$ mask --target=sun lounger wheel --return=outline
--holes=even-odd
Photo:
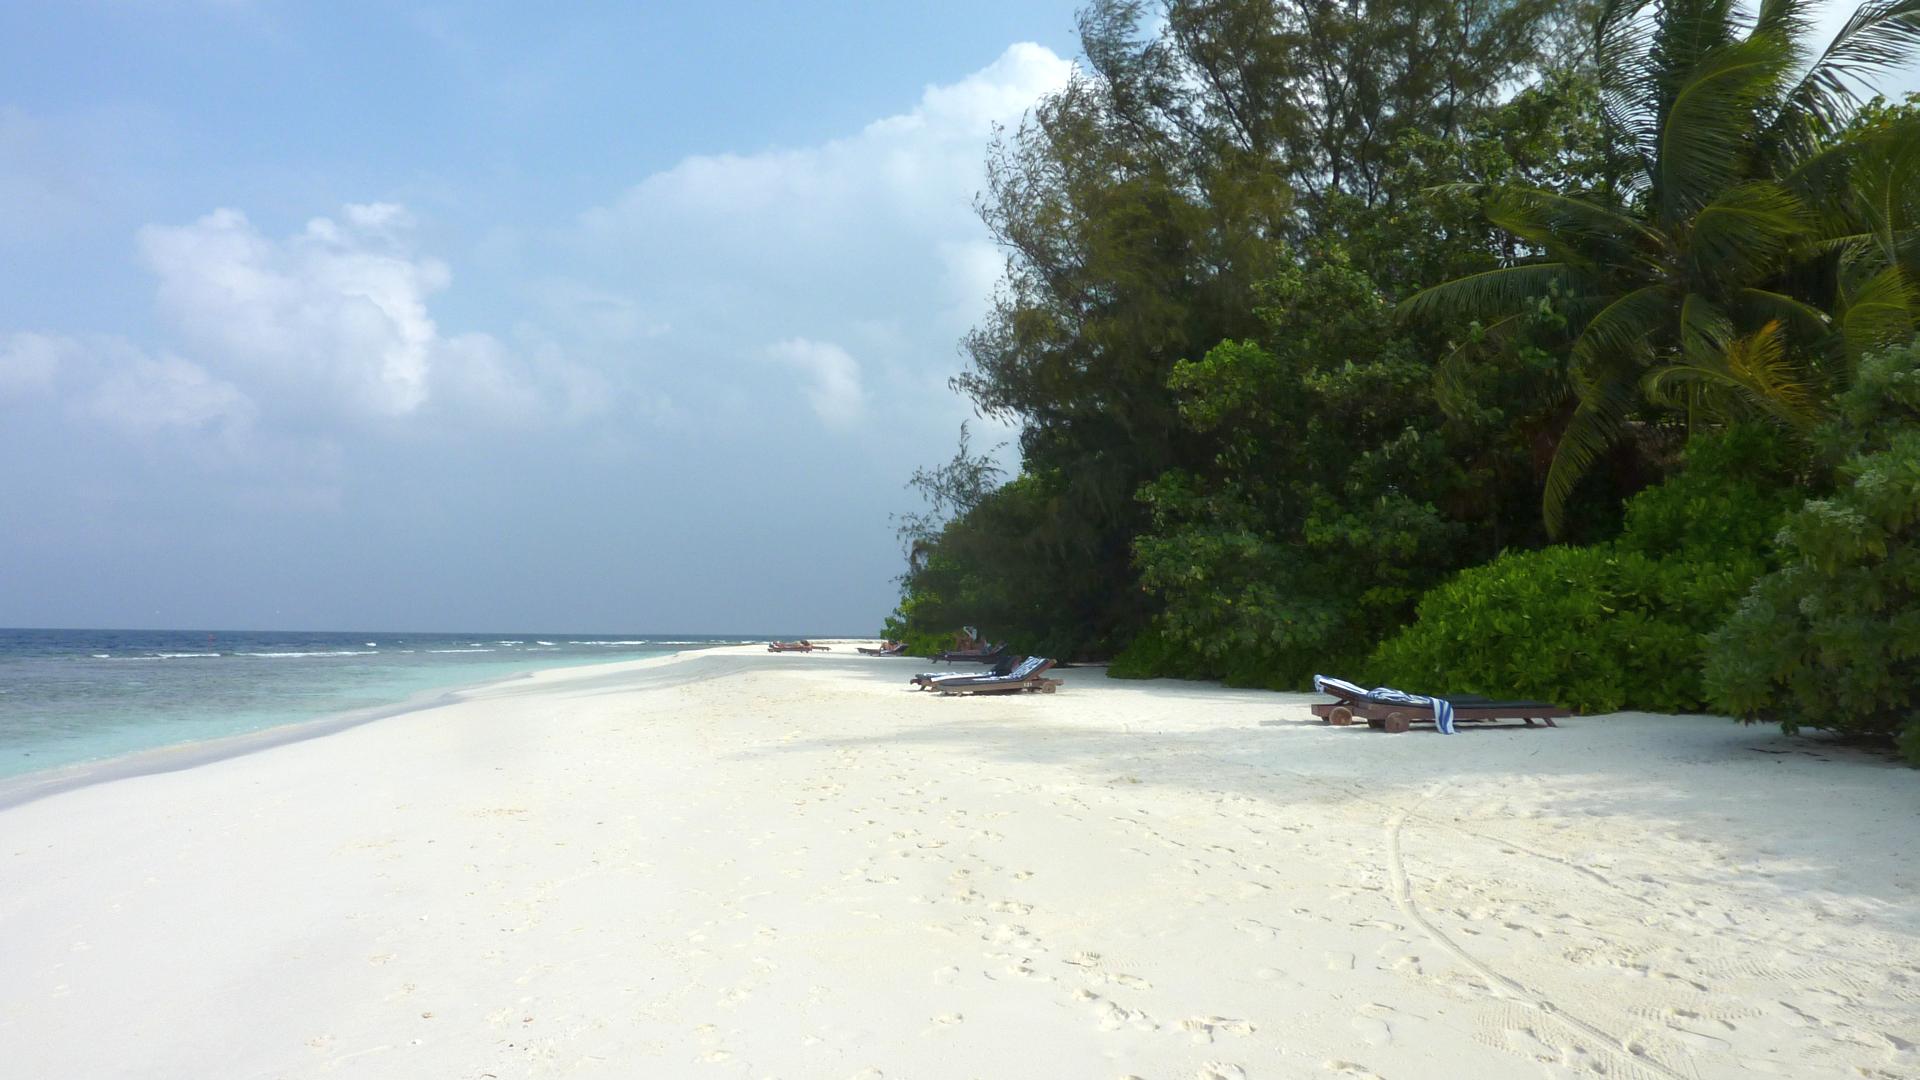
[[[1404,733],[1410,730],[1410,721],[1404,713],[1394,712],[1388,715],[1383,724],[1383,729],[1389,733]]]
[[[1334,726],[1348,726],[1353,723],[1354,717],[1352,710],[1344,706],[1332,708],[1328,714],[1328,721]]]

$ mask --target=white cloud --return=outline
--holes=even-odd
[[[412,257],[396,235],[406,227],[398,207],[349,206],[343,223],[319,217],[283,245],[268,240],[238,210],[220,209],[187,226],[147,226],[138,239],[145,262],[159,278],[160,310],[196,345],[241,370],[300,392],[318,391],[350,410],[380,416],[405,416],[427,400],[432,351],[439,331],[426,309],[426,297],[449,284],[450,274],[442,262]]]
[[[679,398],[699,397],[699,380],[746,376],[767,341],[895,341],[892,348],[860,350],[870,395],[911,382],[916,395],[924,383],[913,372],[952,373],[956,341],[983,311],[1002,262],[972,207],[983,182],[987,142],[994,125],[1013,125],[1042,95],[1066,83],[1072,64],[1037,44],[1014,45],[988,66],[950,85],[928,87],[911,110],[875,121],[850,135],[809,147],[692,157],[645,178],[608,204],[588,211],[554,247],[578,278],[579,295],[612,294],[638,298],[649,320],[672,324],[672,337],[642,351],[660,359],[659,376],[695,383],[677,388]],[[930,411],[950,409],[957,420],[966,405],[949,396]],[[702,361],[683,374],[673,361],[695,351]],[[915,420],[930,410],[920,401]]]
[[[238,387],[190,361],[168,353],[155,354],[124,338],[105,336],[80,337],[20,331],[0,340],[0,403],[60,392],[73,412],[131,435],[149,435],[167,430],[220,432],[223,436],[242,434],[251,425],[255,410],[252,401]]]
[[[485,332],[444,334],[429,309],[429,299],[453,280],[447,264],[412,250],[413,216],[398,204],[372,203],[346,205],[338,218],[317,217],[283,243],[267,238],[237,209],[220,209],[184,226],[147,226],[138,235],[143,259],[158,277],[158,308],[208,364],[252,391],[266,409],[330,422],[338,419],[379,420],[432,417],[447,425],[525,426],[599,412],[591,377],[549,346],[526,356]]]
[[[0,406],[37,407],[79,439],[111,432],[101,451],[195,465],[167,476],[220,477],[221,490],[266,503],[307,508],[342,505],[343,491],[377,489],[364,463],[388,460],[398,438],[414,453],[479,430],[510,433],[515,442],[488,438],[489,453],[578,455],[604,466],[644,460],[733,460],[831,428],[878,461],[941,457],[967,405],[943,387],[956,364],[955,341],[981,314],[1002,260],[972,209],[992,125],[1011,123],[1070,74],[1070,64],[1039,46],[1014,46],[989,66],[948,86],[929,87],[913,107],[816,146],[693,157],[637,183],[556,233],[521,232],[501,222],[461,259],[481,280],[455,290],[453,269],[423,249],[411,212],[395,202],[354,203],[286,232],[264,228],[239,208],[218,208],[193,221],[151,223],[136,232],[139,263],[152,273],[154,306],[167,331],[157,340],[0,333]],[[461,326],[453,300],[499,316],[494,326]],[[852,511],[884,524],[885,490]],[[526,433],[566,425],[566,439],[544,444]]]
[[[306,511],[337,508],[341,500],[345,475],[341,445],[328,435],[290,435],[261,427],[257,403],[240,387],[197,363],[166,351],[155,353],[125,338],[106,335],[71,336],[45,333],[17,333],[0,340],[0,406],[7,405],[6,373],[32,372],[35,393],[50,400],[44,414],[69,436],[120,461],[130,451],[155,461],[192,464],[191,474],[222,476],[222,490],[241,504]]]
[[[55,335],[21,332],[0,339],[0,404],[50,392],[57,376],[63,368],[71,364],[80,351],[79,345],[71,339]]]
[[[799,370],[805,378],[805,394],[816,415],[829,426],[847,427],[859,419],[864,409],[866,394],[862,387],[860,367],[857,361],[839,345],[794,338],[769,346],[768,353],[775,359]]]
[[[143,436],[169,429],[213,432],[227,438],[240,437],[250,425],[255,411],[252,402],[236,386],[212,375],[200,366],[170,354],[154,358],[135,354],[111,369],[86,398],[85,409],[94,417],[130,433]]]
[[[672,236],[690,215],[704,226],[721,225],[729,242],[752,242],[768,233],[829,238],[836,234],[827,225],[853,224],[853,233],[870,232],[883,223],[911,223],[943,230],[957,223],[968,238],[980,232],[970,205],[982,179],[986,141],[995,125],[1014,124],[1042,95],[1065,84],[1073,65],[1040,45],[1025,43],[1009,47],[994,63],[952,85],[928,87],[914,110],[870,123],[857,135],[802,149],[691,157],[642,181],[611,206],[589,211],[582,219],[588,228],[642,241]]]

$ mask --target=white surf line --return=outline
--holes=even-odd
[[[1487,982],[1495,996],[1540,1013],[1626,1059],[1629,1066],[1646,1069],[1668,1080],[1689,1080],[1651,1057],[1634,1053],[1625,1040],[1558,1008],[1552,1000],[1497,972],[1470,954],[1427,919],[1414,900],[1405,865],[1401,836],[1406,823],[1416,811],[1439,792],[1436,786],[1411,806],[1400,809],[1387,825],[1390,876],[1394,902],[1403,915],[1419,926],[1435,942]]]

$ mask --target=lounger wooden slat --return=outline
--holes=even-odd
[[[1054,693],[1064,681],[1060,679],[1037,677],[1032,677],[1025,680],[978,683],[965,683],[958,685],[938,687],[942,696],[968,696],[972,695],[1023,692]]]
[[[910,679],[910,683],[923,690],[931,690],[943,683],[956,684],[990,678],[997,678],[1013,675],[1023,677],[1038,673],[1037,665],[1042,662],[1031,658],[1004,657],[989,671],[976,673],[966,672],[925,672],[917,674]],[[1030,663],[1036,666],[1022,670],[1021,665]]]
[[[934,676],[921,683],[923,689],[938,690],[944,695],[960,695],[984,693],[1003,693],[1027,691],[1054,693],[1062,680],[1044,678],[1045,673],[1054,666],[1055,660],[1031,656],[1004,674],[951,677]]]
[[[932,658],[935,662],[956,663],[976,663],[993,664],[1010,655],[1009,647],[1004,644],[975,650],[955,651],[947,651],[937,654]]]
[[[1335,726],[1346,726],[1360,720],[1375,728],[1395,733],[1407,731],[1414,724],[1432,725],[1435,720],[1432,707],[1368,702],[1363,700],[1343,700],[1309,706],[1312,714]],[[1489,723],[1519,720],[1527,727],[1539,726],[1556,727],[1555,719],[1574,716],[1571,710],[1539,702],[1497,702],[1481,700],[1451,699],[1454,703],[1454,723]]]

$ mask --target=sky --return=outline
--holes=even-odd
[[[918,504],[904,483],[916,467],[946,460],[972,407],[946,387],[1004,263],[971,208],[995,125],[1010,125],[1071,72],[1074,0],[970,0],[968,4],[721,1],[693,4],[224,0],[14,0],[0,7],[0,610],[0,626],[833,634],[873,634],[894,602],[902,559],[891,516]]]
[[[946,459],[971,406],[945,387],[1004,262],[972,211],[989,137],[1066,79],[1073,50],[1072,2],[573,4],[296,3],[291,0],[16,0],[0,13],[0,626],[480,630],[874,634],[896,598],[901,556],[891,515],[918,505],[905,483],[914,468]]]

